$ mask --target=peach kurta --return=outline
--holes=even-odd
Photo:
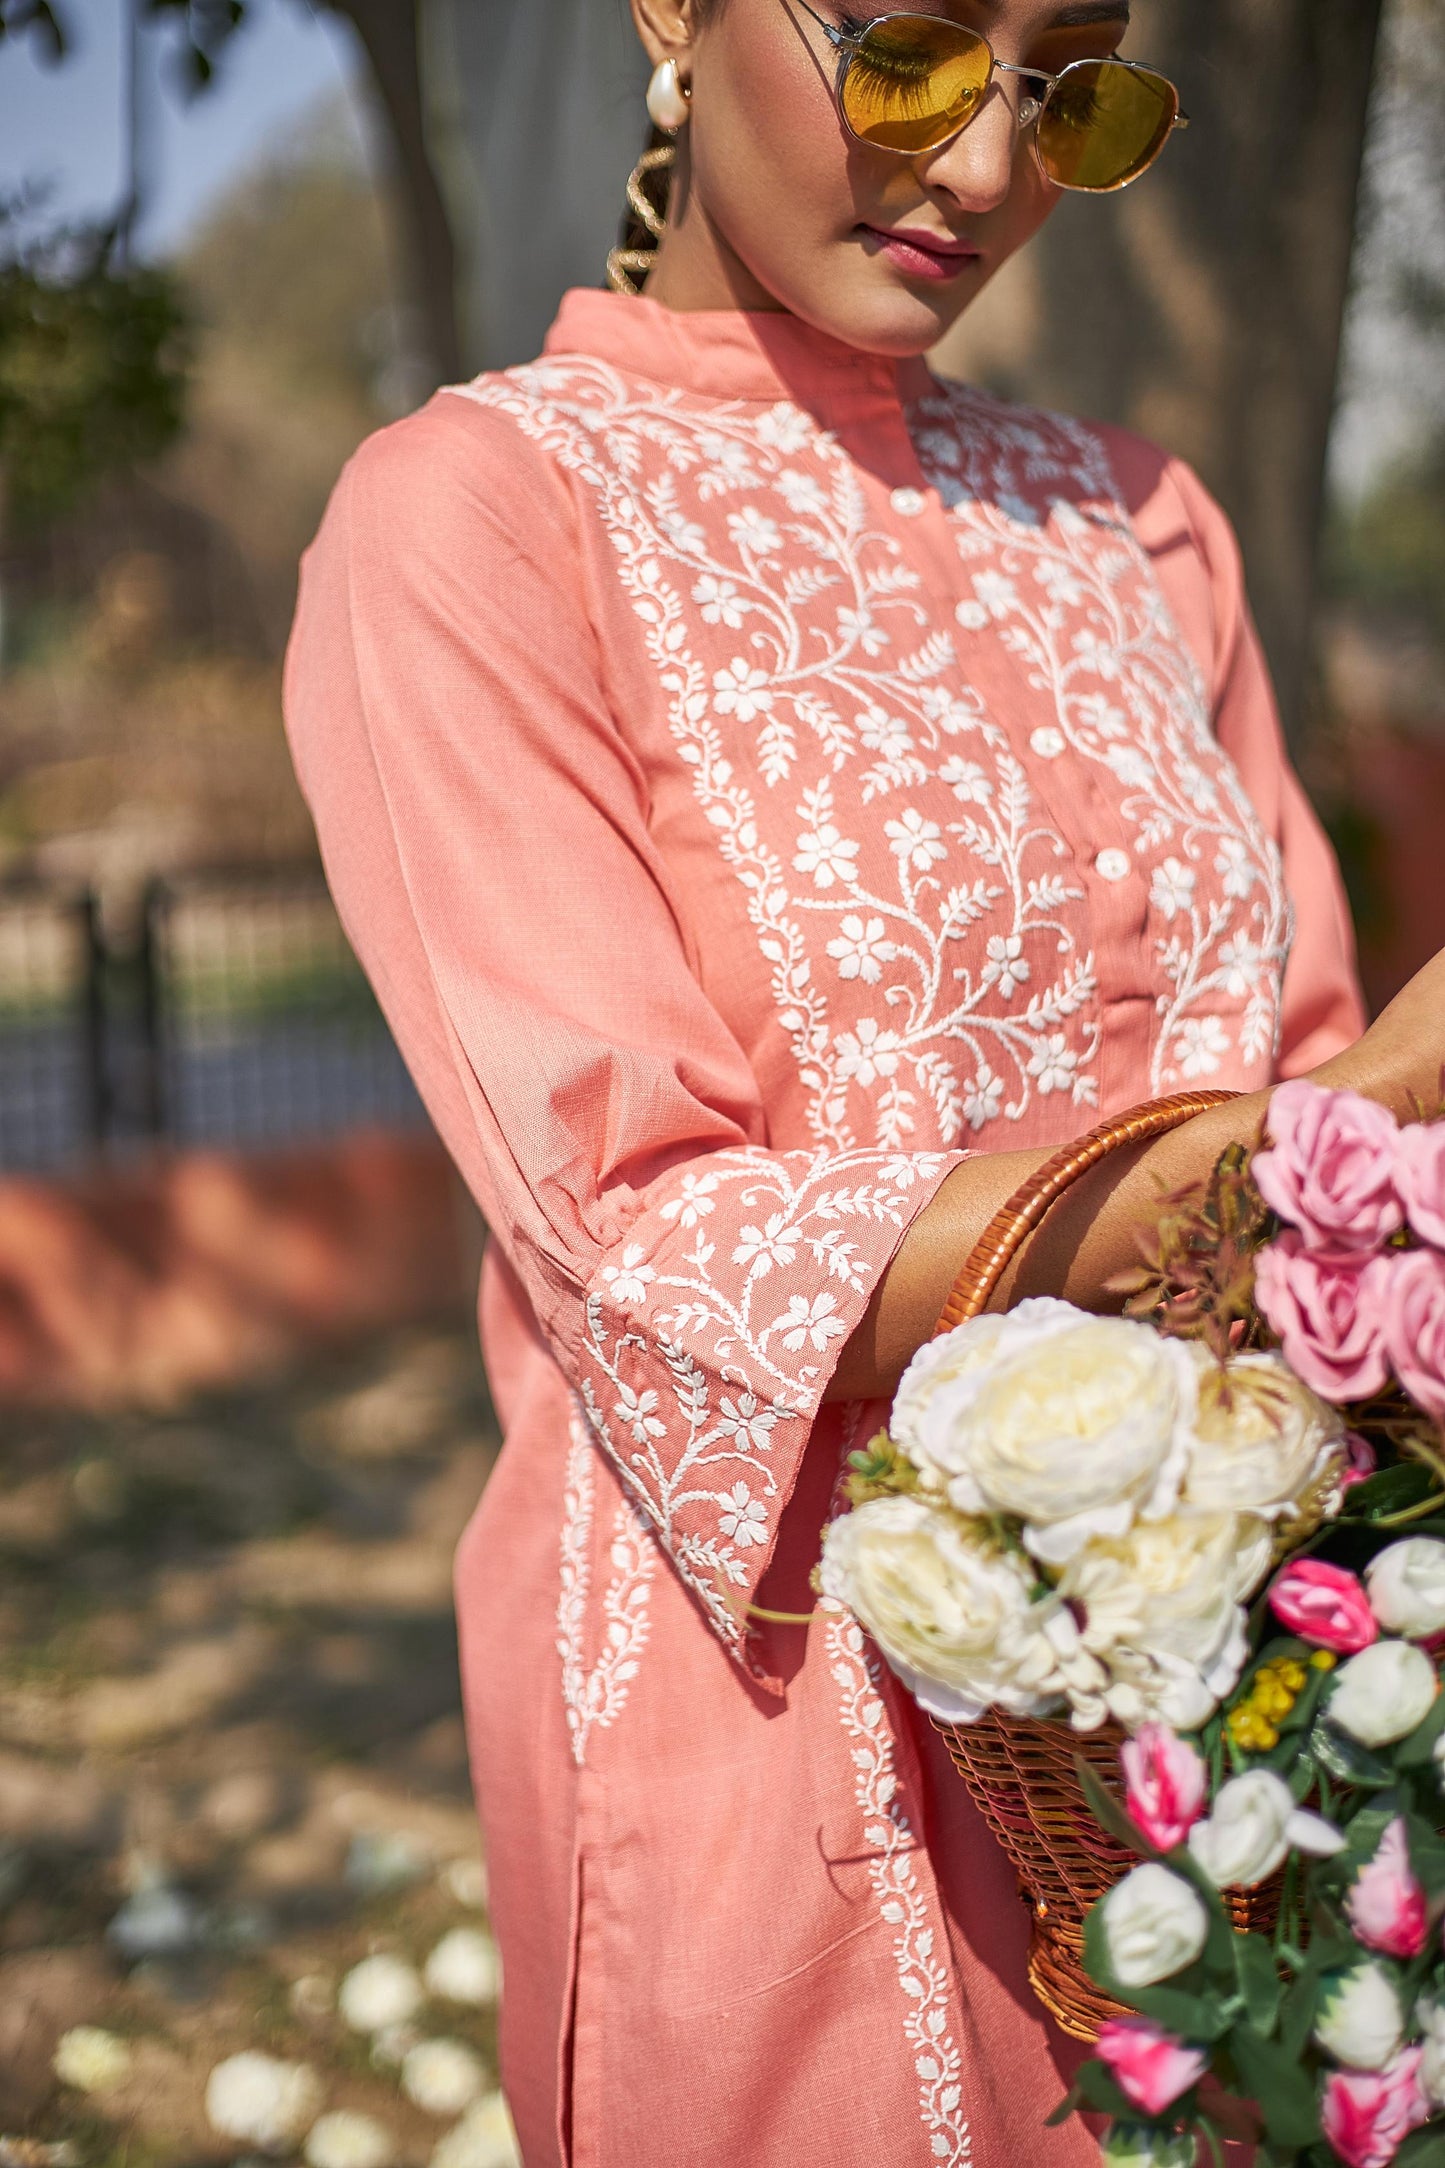
[[[910,1222],[963,1154],[1063,1141],[1111,1110],[1192,1082],[1251,1088],[1326,1058],[1361,1026],[1336,870],[1284,758],[1228,526],[1190,472],[1134,437],[1012,407],[842,346],[785,316],[673,315],[646,301],[573,293],[538,364],[448,390],[357,454],[306,563],[288,674],[288,725],[340,910],[434,1117],[491,1224],[481,1324],[507,1446],[458,1557],[458,1597],[469,1728],[504,1962],[503,2068],[529,2168],[914,2168],[1093,2159],[1085,2133],[1040,2128],[1059,2091],[1059,2048],[1023,1984],[1026,1921],[1000,1857],[866,1638],[841,1614],[801,1627],[749,1624],[749,1604],[800,1611],[842,1455],[881,1411],[823,1404],[832,1366]]]

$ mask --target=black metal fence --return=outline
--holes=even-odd
[[[425,1116],[388,1031],[345,939],[319,873],[308,869],[199,874],[152,883],[137,920],[123,934],[108,930],[94,895],[35,884],[0,886],[0,1170],[49,1171],[93,1154],[164,1138],[182,1144],[261,1145],[324,1135],[364,1123],[419,1127]]]

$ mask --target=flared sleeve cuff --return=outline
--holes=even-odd
[[[860,1321],[909,1224],[966,1154],[853,1151],[837,1155],[741,1148],[710,1153],[654,1182],[622,1240],[603,1259],[585,1298],[582,1335],[568,1352],[578,1394],[599,1444],[610,1457],[720,1638],[748,1669],[748,1610],[769,1564],[812,1427],[842,1349]]]

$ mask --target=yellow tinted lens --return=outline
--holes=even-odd
[[[975,33],[937,16],[894,15],[882,19],[869,29],[848,62],[841,95],[843,113],[854,134],[867,144],[896,152],[916,153],[937,147],[971,120],[989,83],[992,65],[989,46]]]
[[[1037,123],[1038,148],[1046,173],[1061,185],[1085,191],[1117,188],[1143,171],[1159,153],[1178,112],[1176,90],[1164,77],[1111,60],[1078,62],[1065,70],[1052,90]]]

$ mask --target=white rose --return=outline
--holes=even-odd
[[[319,2079],[309,2066],[284,2062],[255,2051],[244,2051],[213,2067],[206,2086],[205,2105],[208,2120],[219,2134],[270,2153],[289,2153],[316,2116],[322,2098]]]
[[[1120,1984],[1130,1989],[1148,1986],[1169,1978],[1193,1963],[1203,1950],[1208,1935],[1208,1916],[1199,1895],[1185,1880],[1157,1862],[1146,1862],[1132,1869],[1103,1899],[1103,1924],[1110,1965]]]
[[[407,2053],[402,2063],[401,2086],[408,2097],[427,2112],[441,2117],[456,2117],[475,2102],[485,2088],[488,2073],[477,2055],[465,2045],[452,2039],[422,2040]]]
[[[1198,1378],[1198,1402],[1184,1491],[1186,1502],[1204,1511],[1247,1513],[1272,1518],[1295,1512],[1326,1494],[1345,1455],[1343,1418],[1300,1381],[1276,1353],[1250,1353],[1222,1366],[1198,1343],[1187,1343]]]
[[[337,2000],[341,2015],[353,2030],[372,2033],[409,2021],[424,2000],[423,1985],[413,1966],[397,1958],[383,1954],[364,1959],[348,1972],[341,1984]]]
[[[1437,2106],[1445,2106],[1445,2006],[1423,1997],[1416,2007],[1416,2019],[1422,2028],[1423,2048],[1420,2070],[1422,2084],[1431,2101]]]
[[[1330,1722],[1370,1749],[1391,1744],[1410,1734],[1427,1715],[1439,1688],[1434,1664],[1425,1652],[1404,1640],[1381,1640],[1365,1648],[1340,1667],[1325,1711]]]
[[[454,1928],[435,1946],[424,1968],[425,1985],[433,1995],[474,2007],[497,2001],[501,1977],[499,1953],[491,1937],[476,1928]]]
[[[891,1428],[896,1441],[929,1478],[946,1484],[951,1502],[965,1514],[1002,1513],[1022,1519],[1029,1548],[1048,1563],[1061,1564],[1093,1533],[1123,1535],[1140,1514],[1157,1517],[1172,1510],[1184,1464],[1194,1399],[1194,1369],[1185,1347],[1142,1324],[1094,1317],[1049,1300],[976,1321],[946,1338],[935,1369],[904,1377]]]
[[[1445,1629],[1445,1543],[1430,1537],[1416,1537],[1396,1542],[1375,1557],[1364,1572],[1372,1612],[1386,1632],[1413,1638],[1427,1638]]]
[[[1269,1877],[1282,1863],[1291,1847],[1318,1856],[1328,1856],[1344,1847],[1345,1837],[1319,1816],[1297,1807],[1287,1784],[1271,1770],[1255,1769],[1229,1780],[1217,1794],[1207,1819],[1195,1824],[1188,1833],[1189,1848],[1216,1887],[1252,1888]]]
[[[1356,2069],[1379,2069],[1389,2062],[1399,2048],[1404,2033],[1404,2013],[1394,1980],[1379,1962],[1371,1960],[1352,1967],[1328,1981],[1314,2029],[1314,2039],[1341,2063]]]
[[[1065,1567],[1059,1590],[1080,1623],[1083,1643],[1105,1669],[1107,1712],[1131,1730],[1155,1718],[1182,1730],[1195,1730],[1236,1683],[1247,1653],[1247,1621],[1238,1599],[1268,1569],[1272,1548],[1266,1523],[1252,1519],[1198,1514],[1141,1523],[1121,1539],[1094,1539]]]
[[[322,2115],[309,2131],[304,2148],[304,2158],[309,2168],[392,2168],[396,2158],[396,2148],[390,2135],[381,2124],[365,2114],[341,2110]]]
[[[67,2030],[58,2041],[51,2064],[55,2075],[65,2084],[85,2093],[103,2093],[124,2082],[133,2066],[130,2047],[123,2039],[98,2027],[80,2026]]]
[[[1054,1660],[1041,1630],[1045,1606],[1032,1606],[1029,1566],[978,1527],[916,1496],[877,1499],[834,1521],[825,1533],[821,1573],[822,1593],[846,1606],[872,1634],[889,1663],[926,1710],[949,1722],[973,1722],[992,1704],[1021,1715],[1041,1713]]]
[[[470,2110],[454,2129],[440,2140],[431,2157],[430,2168],[522,2168],[521,2156],[505,2099],[500,2093],[493,2093]]]

